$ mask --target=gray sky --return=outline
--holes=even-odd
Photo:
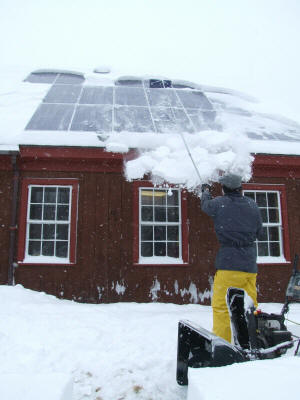
[[[35,68],[62,67],[77,69],[81,67],[93,68],[101,64],[110,65],[116,69],[177,77],[203,84],[227,87],[251,94],[266,102],[269,110],[300,120],[300,59],[299,55],[300,23],[300,0],[74,0],[0,0],[0,52],[2,65],[23,65]]]

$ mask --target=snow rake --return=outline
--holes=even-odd
[[[273,359],[282,355],[298,341],[298,345],[294,355],[296,355],[300,346],[300,338],[294,339],[292,334],[285,325],[285,315],[289,309],[289,303],[300,302],[300,272],[297,268],[299,258],[296,254],[294,261],[293,272],[288,284],[285,302],[280,314],[270,313],[265,313],[255,309],[253,301],[243,289],[231,287],[227,290],[227,304],[230,317],[234,345],[208,331],[195,323],[185,320],[180,321],[178,327],[177,370],[177,381],[179,385],[188,385],[188,368],[218,367],[252,360]]]

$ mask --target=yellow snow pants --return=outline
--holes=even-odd
[[[229,342],[231,342],[231,332],[230,319],[226,301],[227,288],[234,287],[244,289],[254,302],[255,307],[257,307],[256,273],[251,273],[238,271],[224,270],[217,270],[214,279],[212,303],[213,313],[213,332],[214,334],[223,338]]]

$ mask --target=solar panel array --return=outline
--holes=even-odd
[[[113,86],[91,86],[83,85],[84,80],[83,76],[74,74],[54,73],[43,72],[38,74],[32,73],[26,80],[30,82],[49,83],[51,87],[40,105],[26,127],[27,130],[89,131],[100,133],[128,131],[133,132],[155,132],[162,133],[193,132],[213,128],[216,114],[211,104],[207,98],[201,91],[189,89],[179,89],[172,86],[172,82],[168,80],[150,79],[142,79],[131,77],[117,80]]]

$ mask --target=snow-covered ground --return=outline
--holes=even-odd
[[[45,378],[53,387],[57,376],[57,387],[62,377],[71,377],[74,389],[73,400],[187,400],[188,388],[178,386],[176,379],[177,328],[179,319],[189,319],[211,331],[212,318],[210,306],[151,303],[147,304],[125,303],[90,305],[92,304],[80,304],[26,289],[19,285],[15,287],[0,286],[0,400],[8,400],[13,386],[26,382],[36,386],[40,393],[40,398],[46,398]],[[265,398],[282,399],[288,394],[289,398],[298,399],[297,381],[299,374],[300,357],[294,357],[292,348],[288,354],[277,360],[260,361],[219,368],[198,370],[199,378],[203,384],[202,399],[227,400],[230,384],[235,393],[240,393],[244,399],[249,390],[246,388],[251,386],[252,396],[257,399]],[[296,304],[291,306],[288,319],[300,322],[300,305]],[[267,312],[280,312],[281,304],[264,304],[260,307]],[[288,328],[295,334],[300,336],[300,326],[287,322]],[[25,391],[22,396],[22,400],[32,400]]]

